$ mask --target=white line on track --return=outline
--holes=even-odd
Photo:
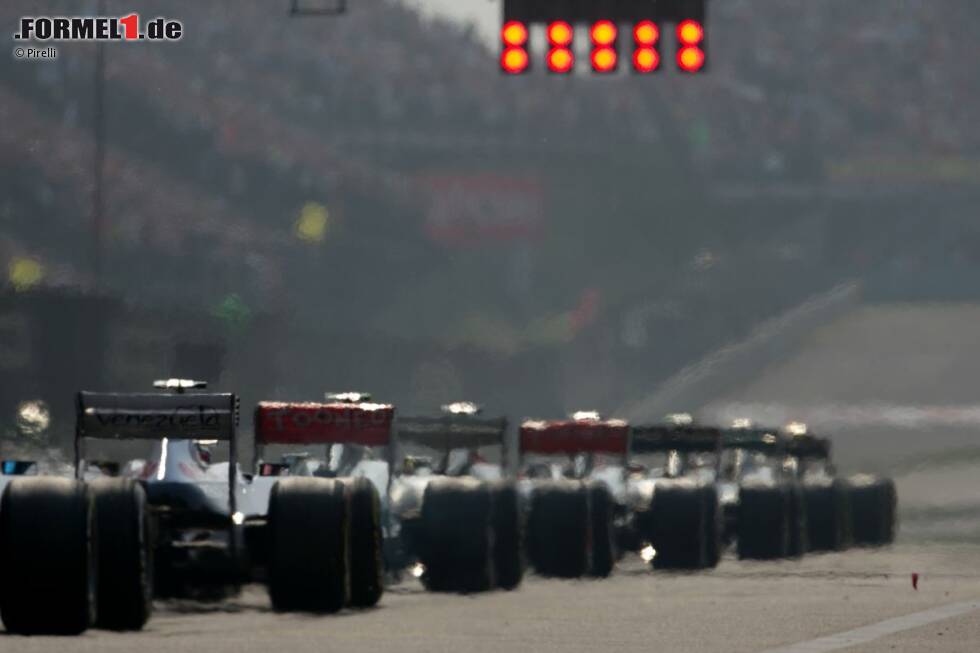
[[[972,612],[980,609],[980,601],[965,601],[951,604],[924,611],[882,621],[877,623],[832,635],[777,648],[768,649],[761,653],[826,653],[865,643],[896,633]]]

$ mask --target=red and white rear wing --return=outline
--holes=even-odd
[[[255,444],[355,444],[367,446],[383,446],[390,443],[395,409],[387,404],[361,403],[306,403],[260,402],[255,411]]]
[[[78,393],[76,430],[77,438],[118,439],[208,439],[229,441],[234,438],[238,411],[238,402],[234,394],[98,393],[85,391]]]
[[[519,437],[520,453],[557,454],[600,453],[627,455],[629,446],[629,425],[623,420],[571,420],[547,421],[527,420],[521,425]]]

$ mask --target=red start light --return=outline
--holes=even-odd
[[[646,73],[654,72],[659,68],[660,62],[660,55],[654,48],[646,47],[640,47],[635,50],[633,60],[634,68],[637,72]]]
[[[516,47],[522,46],[528,41],[528,31],[527,27],[524,23],[517,21],[509,21],[503,27],[501,32],[502,40],[507,46]]]
[[[564,47],[570,45],[573,39],[573,29],[571,25],[564,21],[556,21],[549,24],[547,30],[548,41],[550,45]]]
[[[677,55],[677,64],[682,71],[689,72],[697,72],[704,66],[705,58],[705,54],[699,47],[693,46],[688,46],[681,49]]]
[[[679,42],[683,45],[696,45],[702,42],[704,38],[704,30],[702,25],[698,21],[692,20],[685,20],[677,25],[677,37]]]
[[[598,47],[592,53],[591,57],[593,70],[597,72],[604,73],[612,72],[617,68],[618,56],[615,50],[610,47]]]
[[[612,21],[606,20],[602,20],[593,24],[590,34],[592,42],[598,46],[610,46],[616,41],[617,35],[617,27]]]
[[[501,55],[501,67],[506,73],[513,74],[518,74],[524,72],[528,68],[529,60],[527,51],[521,47],[507,47]]]
[[[637,45],[646,46],[653,46],[659,40],[660,32],[658,25],[649,19],[638,23],[634,27],[634,40]]]
[[[563,47],[556,47],[551,49],[547,56],[547,62],[548,68],[551,72],[563,74],[568,73],[572,70],[574,63],[574,57],[570,49]]]

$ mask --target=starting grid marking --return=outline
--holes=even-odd
[[[851,630],[798,643],[766,650],[761,653],[827,653],[870,642],[886,636],[980,610],[980,601],[975,600],[955,603],[883,621]]]

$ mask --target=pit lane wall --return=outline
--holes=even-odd
[[[672,412],[693,411],[751,379],[762,370],[789,354],[814,329],[835,319],[861,303],[862,286],[858,281],[850,280],[841,283],[826,291],[815,295],[777,316],[762,322],[744,340],[721,347],[669,377],[650,394],[634,398],[620,407],[614,414],[634,422],[657,420]]]

